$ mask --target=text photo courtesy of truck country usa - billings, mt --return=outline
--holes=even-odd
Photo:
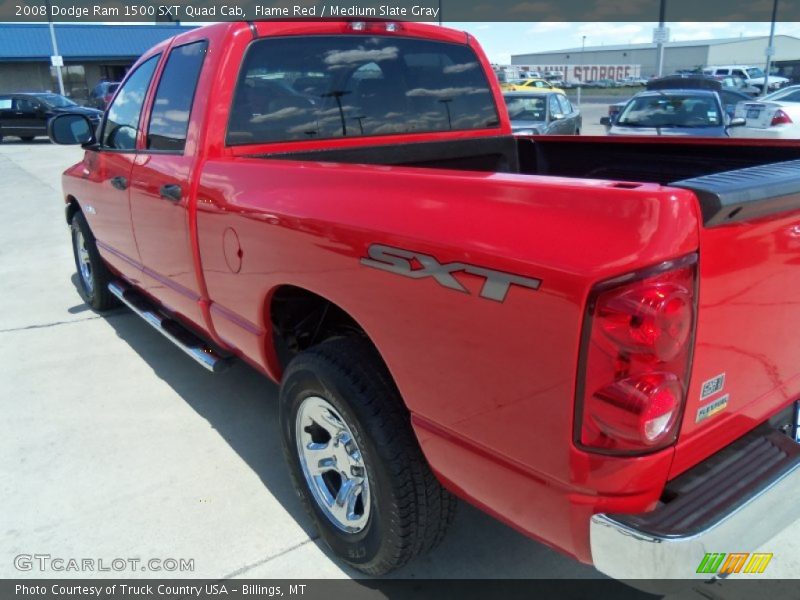
[[[424,5],[373,5],[209,3],[174,6],[159,20],[159,4],[120,5],[120,22],[83,12],[68,22],[54,1],[45,14],[0,23],[0,238],[7,241],[0,255],[0,391],[5,392],[0,469],[12,476],[0,495],[0,598],[511,597],[720,598],[797,597],[800,465],[800,304],[800,131],[800,22],[669,22],[466,21],[438,24],[440,12],[413,13]]]

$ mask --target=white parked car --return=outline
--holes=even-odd
[[[721,65],[719,66],[710,66],[703,69],[703,74],[710,75],[717,77],[722,76],[733,76],[738,77],[744,80],[748,86],[754,86],[763,90],[765,75],[763,69],[757,66],[749,65]],[[790,82],[787,78],[775,75],[769,75],[769,86],[770,90],[779,89]]]
[[[745,119],[745,126],[731,131],[731,137],[746,137],[800,139],[800,85],[784,88],[754,101],[744,101],[737,104],[734,117]]]

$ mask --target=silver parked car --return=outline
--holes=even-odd
[[[582,117],[579,109],[573,105],[565,95],[557,92],[540,91],[523,92],[504,92],[504,97],[511,121],[512,130],[515,135],[579,135],[582,125]]]

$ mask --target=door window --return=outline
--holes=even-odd
[[[106,149],[129,151],[135,150],[137,137],[139,129],[139,119],[147,91],[159,58],[158,55],[149,59],[137,68],[131,77],[127,80],[109,108],[101,137],[101,145]]]
[[[567,115],[572,113],[573,109],[571,104],[567,97],[562,95],[558,95],[557,97],[563,114]]]
[[[171,51],[159,83],[151,115],[147,139],[147,148],[152,150],[180,152],[184,149],[192,105],[200,72],[207,49],[207,41],[200,41],[178,47]]]
[[[30,113],[36,112],[40,106],[36,101],[30,99],[24,98],[15,98],[14,101],[14,110],[19,112]]]
[[[557,116],[563,115],[563,113],[560,106],[556,95],[551,95],[548,101],[549,103],[549,107],[551,118],[555,118]]]

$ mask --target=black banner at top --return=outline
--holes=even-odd
[[[552,21],[576,22],[599,21],[658,22],[661,0],[111,0],[0,0],[0,22],[42,22],[51,19],[57,22],[148,22],[163,21],[198,22],[278,19],[352,19],[367,18],[438,22],[529,22]],[[771,20],[774,1],[778,1],[777,20],[785,22],[800,21],[800,3],[796,0],[665,0],[666,22],[762,22]]]

